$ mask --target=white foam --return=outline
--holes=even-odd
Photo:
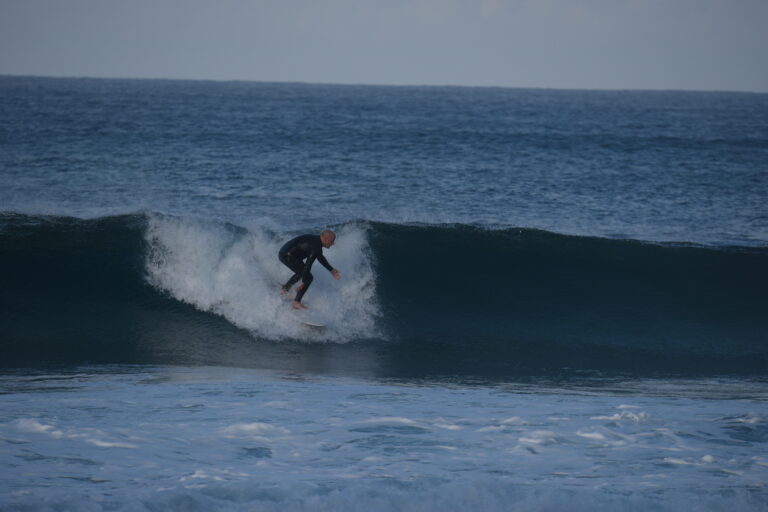
[[[47,425],[31,418],[17,419],[15,423],[17,430],[33,434],[41,434],[57,440],[68,440],[81,441],[102,448],[125,448],[134,449],[138,447],[134,444],[112,441],[106,441],[93,437],[94,434],[104,436],[104,432],[90,428],[72,429],[66,431],[58,428],[52,425]]]
[[[85,443],[86,442],[95,446],[105,448],[125,448],[134,449],[138,446],[129,443],[115,442],[110,442],[104,441],[97,439],[85,439]]]
[[[290,433],[287,429],[267,423],[259,422],[255,422],[251,423],[247,423],[235,424],[221,429],[221,433],[227,436],[256,436],[261,437],[279,435],[286,435]]]
[[[16,425],[17,429],[23,432],[42,434],[45,434],[57,439],[63,437],[64,433],[51,425],[46,425],[34,419],[23,418],[16,421]]]
[[[578,431],[577,435],[584,438],[597,441],[602,441],[606,440],[606,438],[602,433],[598,432],[592,432]]]
[[[463,427],[462,427],[458,425],[445,423],[435,423],[434,426],[438,428],[446,430],[455,431],[463,430]]]
[[[622,421],[628,421],[638,423],[648,420],[651,416],[644,412],[635,413],[624,411],[623,412],[615,414],[608,416],[594,416],[590,418],[593,420]]]
[[[523,426],[528,424],[526,421],[516,416],[515,416],[505,419],[500,422],[503,426],[504,425]]]
[[[519,440],[520,444],[525,445],[549,445],[557,442],[557,435],[555,432],[547,430],[537,430],[531,432],[525,437],[521,437]]]
[[[290,271],[278,261],[277,254],[281,246],[295,234],[275,234],[270,230],[251,223],[248,230],[197,219],[150,215],[146,237],[150,248],[146,268],[149,282],[178,300],[191,304],[203,311],[219,314],[235,325],[251,331],[254,335],[276,340],[294,338],[315,341],[347,342],[353,339],[378,336],[374,322],[380,311],[375,299],[375,275],[372,267],[365,226],[361,224],[350,224],[337,229],[337,242],[324,253],[333,266],[341,271],[343,277],[337,282],[319,263],[312,267],[315,280],[304,298],[314,317],[321,319],[326,326],[324,330],[310,330],[298,321],[288,302],[279,295],[279,288],[290,276]]]
[[[400,417],[382,417],[380,418],[374,418],[362,421],[362,423],[378,423],[376,424],[384,423],[399,424],[410,425],[414,425],[417,423],[411,419]]]
[[[0,462],[10,468],[0,486],[0,509],[123,510],[306,510],[373,511],[646,510],[765,510],[768,464],[761,441],[736,442],[745,425],[731,421],[736,418],[761,418],[762,400],[721,400],[708,397],[672,400],[637,394],[634,407],[622,407],[625,396],[572,394],[512,392],[478,386],[462,388],[403,382],[391,383],[330,377],[301,378],[258,370],[203,368],[143,368],[137,373],[78,375],[65,390],[51,392],[62,377],[28,379],[18,375],[7,376],[0,409],[0,439],[6,440]],[[592,417],[620,412],[649,413],[650,421],[595,422]],[[17,492],[34,488],[27,496]]]

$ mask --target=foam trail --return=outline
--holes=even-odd
[[[312,267],[315,280],[306,297],[314,318],[321,319],[328,327],[321,331],[309,330],[296,319],[296,313],[279,294],[279,287],[291,274],[277,259],[278,250],[293,234],[277,234],[255,224],[247,229],[200,220],[150,214],[145,239],[150,247],[146,265],[149,282],[177,299],[193,305],[198,309],[219,314],[238,327],[251,331],[254,335],[271,339],[298,339],[340,342],[377,336],[375,319],[380,314],[375,299],[375,279],[364,225],[348,224],[337,229],[337,243],[325,253],[330,262],[342,272],[342,280],[336,281],[319,264]]]

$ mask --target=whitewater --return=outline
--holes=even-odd
[[[206,510],[515,510],[764,510],[768,457],[755,447],[764,443],[766,385],[723,380],[704,383],[656,381],[593,383],[585,387],[546,382],[484,386],[351,380],[339,377],[276,374],[229,368],[158,368],[142,367],[85,368],[56,374],[7,375],[1,380],[3,410],[13,410],[16,417],[2,423],[4,468],[11,469],[5,478],[4,509],[156,510],[161,509]]]
[[[613,91],[581,91],[0,77],[0,465],[0,510],[336,510],[407,511],[768,510],[768,295],[768,94]],[[337,243],[324,254],[343,275],[337,282],[319,264],[305,301],[327,326],[322,331],[302,325],[277,291],[290,272],[277,261],[277,250],[294,235],[335,229]]]

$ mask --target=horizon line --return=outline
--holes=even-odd
[[[700,93],[768,94],[768,90],[763,91],[731,89],[695,89],[673,88],[636,88],[628,87],[616,88],[584,87],[524,86],[500,85],[444,84],[415,84],[315,81],[293,80],[268,80],[225,78],[196,78],[142,77],[115,76],[78,75],[17,74],[0,72],[0,77],[23,78],[89,80],[124,80],[147,81],[237,83],[301,85],[310,85],[352,87],[380,87],[403,88],[464,88],[534,90],[596,92],[677,92]]]

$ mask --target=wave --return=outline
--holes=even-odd
[[[277,290],[290,273],[276,260],[277,249],[295,233],[267,222],[244,226],[150,213],[92,219],[8,214],[0,215],[0,264],[3,286],[0,294],[3,366],[100,363],[141,364],[215,364],[397,376],[547,374],[575,371],[763,374],[768,362],[768,250],[764,248],[712,247],[569,236],[531,229],[490,229],[464,225],[410,225],[355,221],[336,226],[338,242],[326,255],[342,273],[342,280],[335,282],[321,266],[315,269],[316,280],[306,297],[314,314],[327,324],[325,331],[312,330],[299,323]]]

